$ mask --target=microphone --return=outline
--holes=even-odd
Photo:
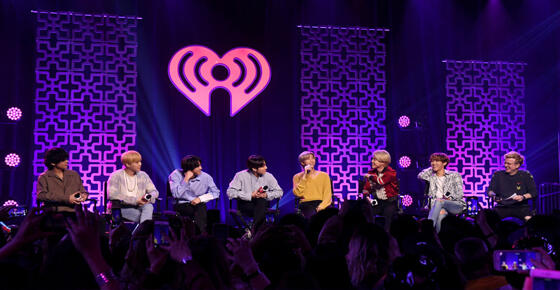
[[[267,191],[268,190],[268,186],[266,185],[262,187],[259,189],[260,194],[261,193],[263,193]]]
[[[143,198],[146,200],[150,200],[152,196],[150,196],[152,195],[148,193],[146,194],[145,194]]]
[[[80,196],[80,193],[75,193],[74,196],[76,198],[80,198],[81,194]]]

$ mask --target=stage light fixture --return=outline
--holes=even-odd
[[[409,127],[411,123],[411,119],[407,116],[405,115],[401,115],[398,120],[398,124],[400,128],[405,128]]]
[[[4,160],[6,165],[7,165],[10,167],[16,167],[20,164],[21,160],[20,156],[18,154],[14,153],[11,153],[6,155]]]
[[[22,115],[22,111],[20,108],[16,107],[12,107],[7,110],[6,115],[8,118],[9,119],[13,121],[17,121],[21,119]]]
[[[409,207],[413,203],[413,199],[411,195],[405,194],[406,195],[402,195],[401,198],[402,205],[405,207]]]
[[[399,158],[398,163],[401,168],[409,168],[412,163],[412,159],[408,156],[404,155]]]
[[[18,206],[20,205],[14,200],[8,200],[4,202],[3,206],[8,206],[13,205],[17,207]]]

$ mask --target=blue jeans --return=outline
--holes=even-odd
[[[153,205],[150,203],[148,203],[144,205],[136,208],[123,208],[121,209],[121,213],[122,217],[126,219],[134,222],[141,223],[145,221],[146,220],[150,220],[152,219],[153,211]]]
[[[463,208],[462,204],[458,201],[444,200],[437,199],[434,203],[429,213],[428,218],[433,221],[437,232],[439,233],[441,228],[441,224],[442,220],[446,217],[448,213],[454,214],[458,214],[462,212]],[[443,209],[446,213],[440,213]]]

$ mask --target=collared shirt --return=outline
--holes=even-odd
[[[192,201],[198,197],[204,203],[217,198],[220,196],[220,191],[215,184],[213,178],[208,174],[204,172],[192,178],[187,182],[184,181],[184,175],[182,170],[177,169],[170,174],[168,179],[170,184],[171,191],[174,198],[179,199],[179,203],[184,203]]]
[[[75,171],[71,170],[63,170],[63,178],[61,179],[55,174],[54,170],[48,170],[39,175],[37,186],[37,200],[70,204],[69,199],[71,195],[77,192],[86,192],[79,174]]]
[[[464,192],[463,191],[463,183],[461,175],[457,172],[446,170],[444,170],[444,176],[442,186],[443,187],[438,189],[443,193],[444,197],[451,200],[458,201],[464,206],[467,205],[463,199]],[[428,197],[434,198],[438,198],[438,190],[437,179],[438,177],[431,167],[423,170],[418,174],[418,178],[430,182]]]
[[[267,200],[272,200],[277,198],[281,198],[283,194],[283,190],[281,189],[273,175],[267,172],[262,176],[257,177],[252,173],[247,170],[243,170],[238,172],[237,172],[233,179],[230,183],[227,192],[229,199],[233,199],[237,198],[242,200],[249,201],[252,199],[252,192],[260,188],[267,186]]]
[[[138,204],[138,199],[143,196],[149,193],[152,196],[149,202],[154,203],[159,194],[153,183],[147,173],[143,171],[138,172],[133,180],[135,184],[131,184],[130,180],[127,181],[126,173],[124,169],[120,169],[111,174],[108,181],[108,198],[111,200],[120,200],[126,204],[133,205]],[[133,188],[136,189],[136,196],[128,194]]]

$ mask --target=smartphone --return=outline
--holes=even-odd
[[[493,257],[494,270],[501,272],[531,270],[536,268],[530,259],[539,260],[541,259],[539,252],[528,250],[495,250]]]
[[[154,222],[154,229],[153,236],[154,240],[153,241],[155,245],[160,245],[158,246],[165,245],[169,245],[169,241],[167,239],[169,236],[169,226],[168,222],[160,221],[156,221],[158,222]]]
[[[560,289],[560,271],[552,270],[536,269],[532,269],[530,275],[533,280],[533,290],[553,290]]]

